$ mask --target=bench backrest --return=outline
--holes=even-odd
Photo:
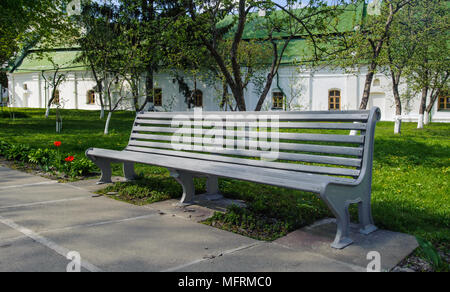
[[[380,119],[381,114],[377,107],[369,111],[332,111],[310,112],[175,112],[168,113],[154,112],[138,113],[126,151],[168,155],[254,166],[336,176],[360,177],[364,170],[372,167],[375,123]],[[349,135],[349,131],[356,131],[357,135]]]

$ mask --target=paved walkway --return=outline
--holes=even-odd
[[[171,202],[164,202],[144,207],[139,207],[97,196],[90,192],[96,187],[93,181],[70,184],[60,184],[47,179],[0,167],[0,271],[65,271],[70,261],[66,257],[72,250],[81,254],[82,271],[243,271],[365,271],[368,263],[367,254],[370,250],[381,252],[382,268],[388,271],[418,246],[411,236],[384,231],[377,232],[369,238],[356,235],[356,243],[342,251],[332,250],[329,246],[335,231],[334,223],[328,221],[293,233],[272,243],[258,241],[197,223],[212,212],[211,207],[192,206],[185,210],[172,207]]]

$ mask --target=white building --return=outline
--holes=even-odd
[[[263,109],[270,110],[345,110],[358,109],[361,101],[365,79],[365,70],[352,74],[326,68],[321,70],[309,71],[290,65],[285,65],[279,69],[279,78],[275,78]],[[39,60],[33,57],[34,52],[30,52],[14,70],[8,74],[10,105],[14,107],[45,108],[52,91],[51,82],[54,73],[52,64],[45,60]],[[58,74],[62,74],[66,77],[58,88],[59,104],[64,109],[101,110],[98,94],[93,92],[96,84],[91,72],[81,64],[74,64],[73,61],[78,51],[62,51],[52,52],[53,59],[65,65],[65,69],[61,69]],[[160,72],[154,76],[154,85],[157,98],[155,106],[158,111],[184,111],[189,110],[176,78],[169,72]],[[382,120],[393,121],[395,117],[395,107],[390,78],[382,74],[377,74],[374,79],[369,103],[369,107],[376,106],[382,110]],[[197,83],[197,89],[202,93],[198,95],[197,105],[208,111],[220,110],[222,84],[213,85],[209,82],[199,79]],[[417,94],[404,103],[404,121],[417,121],[421,94]],[[250,84],[245,93],[246,104],[248,110],[253,110],[256,106],[259,96],[254,84]],[[450,112],[440,108],[439,99],[432,112],[431,118],[435,122],[450,122]],[[193,78],[185,75],[184,80],[192,90],[194,86]],[[130,98],[122,105],[123,109],[132,107]],[[407,85],[403,85],[400,92],[404,93],[408,91]],[[145,92],[145,81],[143,77],[141,91]]]

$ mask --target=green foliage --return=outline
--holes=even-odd
[[[0,3],[1,18],[0,16],[0,64],[3,64],[11,58],[22,49],[34,44],[38,39],[40,47],[56,46],[63,39],[67,39],[64,37],[73,34],[71,23],[63,8],[70,0],[2,0]]]
[[[422,250],[421,250],[424,254],[429,263],[431,263],[435,271],[449,271],[449,264],[444,262],[435,247],[428,241],[420,237],[416,237],[418,243]]]
[[[6,148],[4,152],[2,153],[5,157],[5,158],[9,160],[20,161],[24,162],[28,160],[28,154],[30,150],[31,149],[27,146],[23,145],[17,145],[13,144],[8,146],[10,148]]]
[[[424,0],[415,2],[409,10],[404,12],[405,16],[400,19],[399,30],[398,34],[402,34],[406,29],[412,32],[412,36],[406,41],[401,44],[409,43],[409,46],[415,45],[414,53],[409,59],[406,74],[409,82],[413,89],[420,91],[425,87],[433,89],[448,87],[448,77],[450,65],[450,61],[448,57],[450,50],[448,39],[448,26],[450,15],[448,1],[436,0]]]
[[[13,144],[0,140],[0,156],[2,156],[6,159],[12,161],[30,164],[40,167],[43,170],[47,172],[56,171],[62,172],[72,178],[74,178],[91,174],[95,169],[95,165],[90,160],[85,157],[78,157],[71,161],[65,161],[65,158],[71,155],[61,155],[59,151],[54,149],[47,149],[38,148],[34,149],[22,144]]]
[[[180,198],[182,191],[181,187],[173,182],[166,172],[161,173],[155,173],[150,177],[138,177],[134,182],[120,182],[110,186],[100,191],[99,194],[118,193],[113,198],[139,205],[149,204],[174,198]]]
[[[207,219],[204,223],[211,226],[217,227],[234,232],[260,240],[265,240],[270,241],[287,234],[291,228],[290,228],[288,223],[272,218],[262,216],[247,209],[233,205],[228,208],[226,213],[216,212],[211,218]]]
[[[49,149],[43,149],[39,148],[37,149],[31,149],[28,153],[28,162],[35,165],[39,165],[42,169],[46,171],[50,171],[52,166],[52,161],[55,161],[56,155],[55,151],[53,151]]]

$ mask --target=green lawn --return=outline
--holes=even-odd
[[[417,130],[415,123],[404,123],[402,136],[393,134],[393,123],[382,122],[377,125],[373,188],[373,211],[376,224],[382,228],[411,234],[425,238],[447,252],[450,248],[450,191],[449,187],[450,169],[450,124],[434,124],[427,126],[425,130]],[[231,208],[225,216],[218,214],[207,223],[261,239],[272,239],[331,214],[323,203],[313,194],[231,180],[221,180],[221,190],[228,197],[242,199],[248,202],[248,209]],[[126,146],[135,115],[130,112],[121,112],[113,114],[110,135],[105,137],[103,133],[104,121],[98,120],[99,112],[75,111],[63,111],[63,133],[56,135],[54,115],[46,121],[43,110],[16,110],[16,120],[12,120],[8,112],[0,113],[0,139],[13,143],[22,143],[34,147],[51,148],[53,141],[62,141],[64,151],[80,156],[90,147],[96,147],[121,150]],[[109,190],[121,191],[121,198],[140,204],[150,203],[163,199],[179,197],[182,189],[168,176],[167,170],[154,167],[138,166],[137,170],[141,177],[139,184],[123,184]],[[198,180],[197,185],[200,190],[204,188],[204,181]],[[114,169],[119,173],[119,166]]]

